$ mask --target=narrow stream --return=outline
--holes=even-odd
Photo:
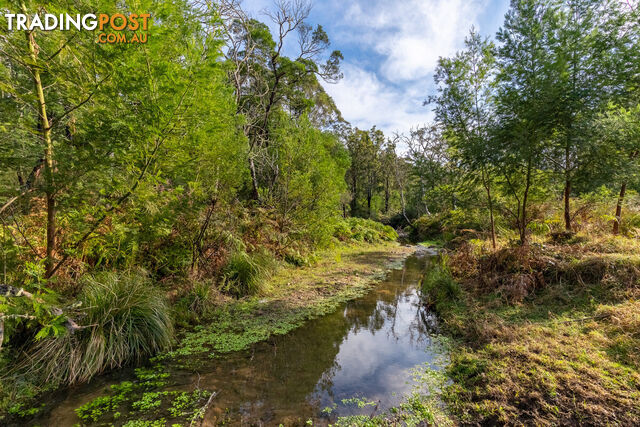
[[[435,317],[420,303],[419,282],[430,257],[430,252],[422,251],[407,258],[402,268],[391,271],[383,281],[364,297],[344,304],[336,312],[312,321],[284,336],[277,336],[255,345],[247,351],[237,352],[208,362],[196,372],[172,371],[172,379],[177,385],[173,389],[192,390],[195,384],[204,389],[219,392],[206,412],[205,425],[213,425],[224,419],[235,425],[299,425],[309,418],[321,423],[333,421],[338,416],[372,412],[372,406],[358,409],[356,405],[344,404],[343,399],[362,398],[379,403],[376,411],[381,412],[400,403],[404,396],[419,386],[413,379],[412,370],[442,355],[437,342]],[[55,426],[71,426],[79,422],[73,410],[101,394],[108,384],[124,380],[132,373],[124,372],[100,378],[91,383],[68,391],[44,423]],[[330,414],[322,410],[326,408],[333,408]]]

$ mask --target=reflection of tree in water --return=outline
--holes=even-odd
[[[417,290],[423,272],[427,262],[425,258],[411,257],[406,262],[402,270],[393,270],[387,279],[377,286],[377,291],[370,296],[348,303],[345,315],[352,323],[352,331],[356,333],[365,328],[373,334],[382,329],[390,322],[389,327],[385,329],[388,337],[397,340],[406,335],[414,346],[421,345],[428,342],[432,328],[425,320],[431,321],[428,311],[421,302]],[[406,329],[406,323],[402,324],[402,330],[397,330],[397,323],[400,318],[404,320],[411,319]]]

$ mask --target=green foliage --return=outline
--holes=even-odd
[[[74,411],[84,423],[103,423],[109,420],[115,421],[123,417],[129,421],[124,425],[142,426],[166,425],[165,417],[190,422],[201,417],[200,406],[204,400],[212,394],[208,391],[199,389],[190,392],[182,391],[169,391],[160,389],[168,384],[163,381],[158,381],[158,377],[162,379],[169,377],[168,373],[157,367],[136,370],[137,381],[133,382],[127,381],[112,385],[109,394],[98,397],[86,403]],[[141,416],[145,419],[134,419]]]
[[[107,369],[113,369],[127,363],[138,362],[168,347],[173,337],[173,327],[168,307],[161,293],[152,287],[150,282],[141,272],[128,273],[104,273],[87,278],[85,287],[78,298],[82,305],[78,314],[82,316],[84,328],[74,333],[55,338],[47,338],[35,343],[30,351],[32,367],[40,372],[44,380],[55,380],[71,384],[87,380]]]
[[[398,234],[392,227],[373,220],[352,217],[339,221],[335,227],[334,236],[341,241],[352,241],[374,243],[386,241],[393,241],[398,238]]]
[[[221,286],[221,290],[237,297],[257,294],[265,290],[266,283],[270,275],[277,267],[276,262],[271,254],[263,251],[257,251],[250,254],[242,250],[238,250],[232,254],[223,270],[223,281]]]
[[[422,279],[421,288],[426,304],[439,310],[438,308],[456,301],[460,296],[462,292],[460,285],[453,277],[448,263],[448,259],[446,255],[441,255],[435,258],[427,268]]]

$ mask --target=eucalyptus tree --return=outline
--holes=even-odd
[[[445,189],[451,182],[451,159],[447,142],[443,137],[441,128],[435,123],[410,130],[408,134],[402,136],[402,140],[407,149],[407,159],[412,163],[413,186],[414,188],[412,192],[415,196],[415,205],[420,213],[431,215],[430,201],[432,206],[436,203],[429,198],[439,189]],[[456,196],[449,191],[454,198]]]
[[[473,176],[478,170],[480,180],[485,190],[490,220],[490,230],[492,243],[494,250],[496,245],[495,237],[494,206],[492,194],[493,177],[495,172],[491,129],[493,124],[495,111],[495,46],[487,39],[483,39],[473,28],[465,41],[465,49],[451,58],[441,58],[435,73],[435,80],[438,87],[438,95],[430,99],[436,103],[436,120],[444,127],[444,135],[453,151],[453,154],[467,173]]]
[[[272,182],[277,171],[273,171],[273,160],[269,151],[272,114],[276,110],[286,108],[299,111],[306,103],[309,88],[317,88],[317,78],[329,82],[337,82],[342,76],[338,67],[343,55],[338,51],[333,51],[324,63],[319,62],[331,43],[321,24],[314,28],[306,23],[312,6],[307,0],[277,1],[274,10],[265,12],[276,29],[275,38],[271,34],[267,25],[249,17],[236,0],[221,0],[219,10],[223,24],[230,81],[234,87],[238,112],[245,117],[244,131],[249,140],[248,160],[251,173],[253,198],[260,198],[260,187]],[[286,43],[296,35],[298,48],[293,58],[287,57],[284,51]]]
[[[347,172],[346,179],[350,186],[350,191],[352,196],[350,212],[352,216],[361,216],[364,214],[361,210],[359,203],[360,196],[364,194],[367,205],[366,216],[371,218],[372,210],[372,203],[373,197],[380,185],[380,158],[381,150],[384,144],[384,134],[374,127],[368,131],[361,130],[357,128],[353,129],[347,137],[346,144],[351,160],[351,164]]]
[[[390,208],[392,194],[393,192],[395,179],[394,178],[394,167],[396,163],[396,142],[392,139],[388,139],[384,144],[381,150],[380,156],[381,172],[381,177],[384,194],[384,206],[383,211],[385,214],[389,212]]]

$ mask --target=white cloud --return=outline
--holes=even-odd
[[[430,115],[427,109],[422,106],[423,97],[407,97],[407,91],[385,84],[372,72],[346,62],[343,67],[344,77],[338,84],[332,85],[325,84],[325,89],[332,97],[345,118],[354,125],[364,129],[368,129],[375,125],[389,136],[395,131],[405,131],[412,127],[427,122]]]
[[[347,121],[363,129],[369,128],[375,125],[389,136],[395,131],[405,132],[428,121],[433,115],[422,104],[433,84],[432,76],[440,56],[450,56],[463,47],[464,40],[472,24],[479,28],[479,17],[490,0],[377,0],[316,0],[312,14],[313,24],[322,24],[328,32],[333,48],[342,50],[346,55],[343,65],[344,79],[336,85],[324,85]],[[273,3],[268,0],[245,0],[245,6],[259,18],[264,19],[258,12]]]
[[[478,26],[477,18],[485,5],[483,0],[414,0],[391,2],[383,0],[353,2],[345,15],[344,24],[349,26],[352,37],[384,56],[379,70],[385,78],[394,81],[402,80],[409,81],[423,78],[433,71],[440,56],[449,56],[462,47],[462,43],[472,25]]]

